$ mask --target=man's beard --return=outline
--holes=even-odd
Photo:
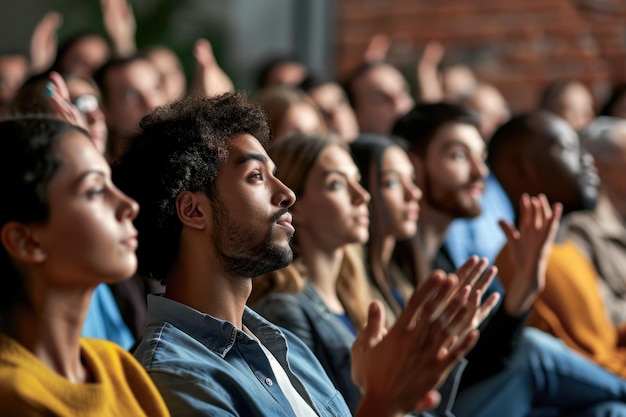
[[[436,186],[434,185],[430,175],[426,173],[424,182],[425,186],[424,193],[424,202],[439,211],[444,213],[454,219],[461,218],[475,218],[481,214],[480,202],[472,199],[470,204],[464,204],[458,197],[458,190],[454,191],[447,191],[442,194],[441,192],[436,190]]]
[[[213,231],[213,238],[219,255],[226,272],[234,276],[247,277],[256,277],[284,267],[290,264],[293,258],[293,252],[289,246],[282,247],[274,243],[275,239],[275,230],[271,225],[288,210],[281,210],[275,214],[268,228],[268,233],[261,242],[255,243],[255,236],[249,229],[233,221],[225,207],[216,198],[214,202],[213,220],[215,227]]]

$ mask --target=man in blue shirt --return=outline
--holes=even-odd
[[[148,306],[148,321],[144,337],[135,354],[153,378],[173,415],[318,416],[350,416],[350,411],[311,352],[294,335],[271,324],[245,306],[252,288],[252,278],[287,265],[293,257],[289,242],[294,232],[289,209],[295,202],[294,193],[275,177],[276,168],[262,145],[270,138],[267,122],[259,107],[248,104],[243,94],[229,93],[213,98],[189,98],[155,110],[140,122],[141,129],[114,171],[117,184],[140,203],[143,212],[136,220],[140,243],[138,251],[139,273],[166,282],[165,297],[150,296]],[[358,416],[396,416],[432,408],[440,397],[435,390],[476,340],[475,317],[488,314],[479,307],[480,291],[462,286],[466,281],[435,272],[412,298],[393,328],[387,334],[383,327],[385,310],[375,302],[370,308],[369,322],[353,346],[353,377],[364,392]]]

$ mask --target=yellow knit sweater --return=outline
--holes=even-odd
[[[116,344],[101,340],[81,339],[81,347],[83,360],[94,376],[94,383],[74,384],[51,370],[30,352],[13,339],[0,333],[0,416],[96,416],[100,417],[141,416],[170,416],[166,406],[147,374],[133,357]]]
[[[541,329],[563,340],[567,345],[603,367],[626,378],[626,349],[621,342],[624,338],[624,326],[617,327],[613,325],[609,318],[598,288],[598,276],[593,266],[572,241],[567,241],[561,244],[554,245],[548,261],[545,288],[534,303],[533,310],[528,321],[528,325]],[[513,269],[505,246],[496,261],[503,284],[508,288],[515,272]]]

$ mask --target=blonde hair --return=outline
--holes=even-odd
[[[300,197],[304,192],[304,185],[308,176],[323,150],[330,146],[337,146],[349,152],[348,148],[339,137],[332,135],[307,135],[299,134],[286,140],[270,144],[268,151],[270,156],[279,168],[280,179]],[[343,247],[343,258],[337,282],[337,294],[348,316],[357,331],[363,328],[367,321],[367,311],[370,301],[362,249],[360,244],[351,244]],[[248,302],[252,304],[272,293],[299,293],[306,284],[306,267],[301,260],[296,235],[292,242],[295,259],[293,263],[285,268],[255,279],[252,293]]]

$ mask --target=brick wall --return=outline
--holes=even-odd
[[[626,81],[626,1],[619,0],[349,0],[338,0],[338,18],[337,73],[342,76],[359,64],[364,50],[370,38],[377,33],[385,33],[395,38],[388,60],[401,68],[409,78],[414,78],[414,68],[423,47],[429,40],[437,40],[446,47],[446,59],[450,62],[464,62],[474,69],[480,79],[493,83],[501,90],[515,111],[531,108],[536,105],[541,88],[551,80],[563,78],[579,79],[590,87],[600,103],[613,82]]]

